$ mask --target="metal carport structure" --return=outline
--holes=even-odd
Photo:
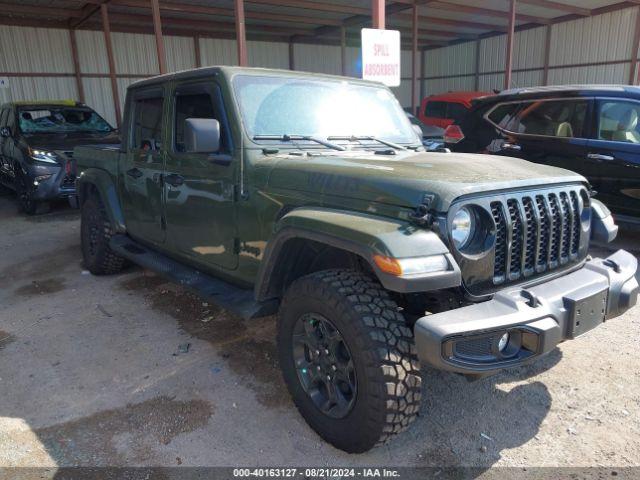
[[[288,68],[296,70],[295,46],[300,44],[337,46],[340,50],[341,74],[347,74],[347,48],[360,45],[359,28],[366,27],[397,29],[401,32],[403,49],[409,53],[410,72],[410,102],[414,111],[427,77],[426,55],[431,51],[463,44],[475,46],[475,71],[462,74],[474,78],[474,87],[479,88],[480,68],[480,45],[483,40],[501,36],[506,37],[504,45],[500,44],[504,61],[502,87],[512,86],[514,67],[514,38],[516,33],[534,29],[544,29],[543,59],[541,84],[548,84],[549,77],[552,27],[558,24],[612,13],[640,5],[640,0],[622,2],[607,0],[392,0],[334,0],[327,2],[315,0],[121,0],[1,0],[0,5],[0,25],[61,29],[68,32],[74,72],[18,71],[3,66],[0,57],[0,77],[49,77],[69,76],[75,79],[77,95],[82,102],[85,98],[83,79],[93,76],[107,76],[110,82],[116,121],[120,120],[119,72],[116,65],[112,33],[154,34],[158,73],[168,72],[165,36],[193,37],[195,66],[201,66],[200,38],[234,39],[237,52],[235,62],[241,65],[251,64],[247,50],[247,40],[287,43],[288,47]],[[77,34],[81,30],[102,31],[108,63],[108,73],[83,72],[79,58]],[[640,15],[635,15],[631,44],[625,61],[630,64],[628,82],[636,84],[640,27]],[[580,67],[606,65],[607,61],[574,63]],[[447,79],[447,74],[434,77]],[[133,76],[143,77],[148,75],[140,73]]]

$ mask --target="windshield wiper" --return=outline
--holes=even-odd
[[[291,141],[300,140],[311,141],[335,150],[341,151],[345,151],[347,149],[345,147],[323,140],[313,136],[303,135],[288,135],[257,135],[252,138],[255,140],[277,140],[287,142]]]
[[[382,144],[392,148],[396,150],[408,150],[404,146],[391,142],[372,136],[358,136],[353,135],[349,136],[330,136],[326,138],[329,140],[344,140],[353,142],[356,141],[361,141],[365,140],[374,141]]]

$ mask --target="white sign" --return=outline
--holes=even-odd
[[[401,77],[400,64],[400,31],[390,30],[366,29],[361,30],[362,42],[362,78],[366,80],[371,80],[380,82],[388,86],[399,86]]]
[[[9,81],[8,77],[0,77],[0,88],[9,88]]]

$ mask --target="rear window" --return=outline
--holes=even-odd
[[[433,118],[447,118],[446,115],[447,103],[440,101],[430,101],[426,103],[425,112],[425,116]]]

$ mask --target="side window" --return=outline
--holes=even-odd
[[[459,124],[464,118],[469,110],[462,104],[458,103],[448,103],[448,106],[446,118],[452,119]]]
[[[162,136],[163,114],[163,99],[160,95],[156,97],[150,97],[134,98],[133,128],[131,145],[134,149],[151,150],[158,150],[161,148]]]
[[[640,104],[624,101],[600,101],[598,107],[598,139],[638,144],[640,141],[639,120],[640,114]]]
[[[221,110],[222,108],[214,97],[217,87],[212,87],[210,83],[206,85],[186,85],[178,88],[175,95],[175,112],[173,120],[174,130],[174,152],[185,152],[185,146],[184,141],[186,120],[190,118],[211,119],[215,119],[219,121],[220,125],[220,149],[218,153],[229,153],[229,146],[228,137],[226,129],[226,122]]]
[[[446,109],[447,103],[439,101],[428,101],[425,108],[425,116],[435,118],[446,118]]]
[[[503,105],[495,109],[490,113],[489,118],[495,125],[509,132],[541,136],[571,138],[582,138],[588,106],[588,100],[574,100],[544,101],[537,101],[523,102],[519,104]]]

